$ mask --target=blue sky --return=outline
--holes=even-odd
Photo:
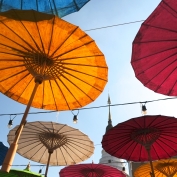
[[[107,104],[108,92],[110,95],[112,104],[123,103],[138,102],[163,98],[167,98],[166,96],[158,94],[146,88],[136,79],[130,63],[132,47],[132,42],[142,23],[135,23],[127,25],[118,26],[96,30],[86,31],[90,29],[137,21],[146,19],[160,2],[160,0],[150,0],[146,1],[142,0],[101,0],[92,0],[84,6],[80,11],[69,15],[63,18],[65,20],[78,26],[94,39],[98,46],[105,56],[109,70],[108,82],[103,92],[94,102],[85,107],[91,107],[105,105]],[[108,114],[108,108],[81,110],[78,116],[79,120],[77,125],[72,123],[73,116],[70,111],[66,111],[57,113],[29,115],[27,119],[29,122],[34,121],[51,121],[66,124],[78,129],[89,136],[96,146],[95,147],[95,151],[91,158],[82,163],[92,163],[90,162],[98,163],[101,156],[101,152],[102,148],[101,143],[102,137],[105,132],[105,127],[107,126]],[[136,104],[132,105],[111,107],[112,121],[114,125],[134,117],[138,117],[141,116],[140,104]],[[175,109],[175,100],[170,100],[168,101],[164,101],[149,103],[147,104],[148,114],[154,115],[157,114],[172,116],[177,116]],[[26,106],[12,100],[0,93],[0,114],[24,112]],[[9,146],[7,142],[7,135],[9,131],[7,124],[9,120],[10,116],[0,116],[0,123],[1,127],[0,132],[0,139],[5,145]],[[14,161],[13,165],[23,165],[28,164],[29,160],[22,157],[17,154]],[[59,172],[62,167],[50,167],[48,174],[49,177],[59,176]],[[22,116],[17,116],[14,120],[14,126],[19,125]],[[40,167],[33,167],[32,165],[31,170],[35,172],[39,171]],[[42,110],[31,108],[30,112],[42,111]],[[18,166],[12,168],[23,169],[26,167]],[[32,161],[29,161],[33,164],[39,164]],[[45,171],[45,166],[43,169],[43,174]]]

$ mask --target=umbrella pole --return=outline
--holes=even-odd
[[[151,177],[155,177],[154,170],[152,162],[152,159],[150,153],[150,147],[151,146],[147,147],[146,148],[148,155],[149,160],[151,168],[151,173],[150,171]]]
[[[9,148],[5,158],[2,165],[1,171],[8,172],[9,172],[15,156],[18,146],[18,141],[20,137],[21,133],[26,122],[26,119],[30,108],[34,97],[37,89],[39,85],[40,84],[43,82],[39,82],[36,78],[35,87],[34,85],[33,91],[31,95],[30,99],[28,103],[22,119],[18,129],[17,130],[14,141],[13,142],[10,146],[10,148]]]
[[[50,161],[51,155],[53,152],[54,151],[49,151],[49,155],[47,164],[45,173],[45,177],[47,177],[48,170]]]

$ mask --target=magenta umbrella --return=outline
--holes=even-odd
[[[89,163],[91,164],[85,164],[71,165],[62,169],[59,173],[60,175],[60,177],[126,177],[126,175],[121,171],[115,168],[111,167],[107,165],[97,164]]]
[[[156,160],[164,158],[165,159],[177,155],[177,118],[159,115],[149,115],[130,119],[124,122],[118,124],[114,127],[109,130],[103,137],[102,144],[103,149],[108,153],[113,156],[131,161],[139,162],[146,161],[150,161],[152,173],[154,173],[152,164],[152,160]]]
[[[158,93],[171,96],[177,96],[177,82],[176,78],[177,74],[177,59],[176,61],[177,55],[177,0],[162,0],[161,2],[148,18],[144,21],[135,38],[133,42],[131,63],[137,78],[144,86]]]

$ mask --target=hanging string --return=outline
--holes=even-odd
[[[99,106],[91,107],[87,107],[78,109],[74,109],[79,111],[93,109],[105,108],[109,106],[113,107],[114,106],[123,106],[136,104],[149,103],[153,102],[162,101],[177,99],[177,97],[173,97],[171,98],[167,98],[152,100],[145,101],[139,102],[135,102],[123,103],[115,104],[107,105]],[[51,111],[47,111],[43,112],[45,111],[39,112],[31,112],[27,114],[46,114],[51,113],[58,112],[58,110],[55,110]],[[0,116],[5,116],[18,115],[22,115],[25,113],[8,113],[6,114],[0,114]]]

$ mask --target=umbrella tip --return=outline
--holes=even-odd
[[[92,164],[94,164],[94,161],[92,159]]]
[[[24,170],[30,171],[30,161]]]

